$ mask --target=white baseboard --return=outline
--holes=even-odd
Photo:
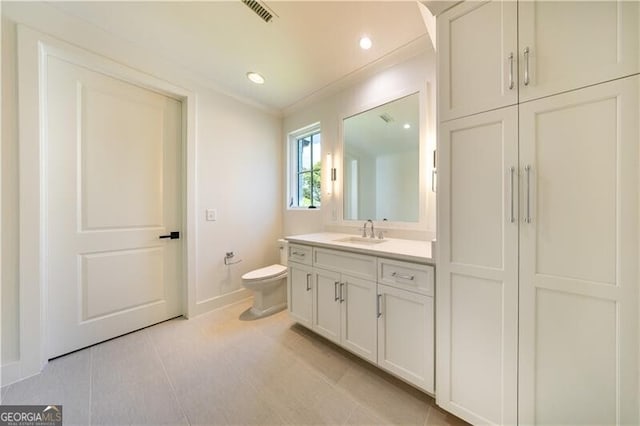
[[[15,383],[27,377],[21,377],[21,365],[20,361],[13,361],[6,364],[0,366],[0,385],[3,387]]]
[[[200,315],[225,306],[232,304],[251,297],[251,291],[245,288],[241,288],[233,292],[207,299],[196,303],[192,317]]]

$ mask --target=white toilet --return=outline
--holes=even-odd
[[[287,304],[286,288],[287,268],[287,242],[279,238],[278,243],[280,254],[280,264],[275,264],[248,272],[242,276],[242,285],[253,292],[254,300],[250,313],[255,318],[263,317],[279,311],[285,308]]]

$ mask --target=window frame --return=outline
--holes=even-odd
[[[313,204],[313,195],[311,201],[311,206],[301,206],[297,204],[299,200],[299,177],[303,174],[310,173],[312,177],[314,170],[313,163],[314,158],[311,154],[311,168],[307,171],[300,171],[299,165],[301,160],[299,157],[300,153],[298,149],[298,144],[301,139],[317,134],[322,134],[320,121],[292,132],[288,134],[287,143],[288,150],[287,173],[287,188],[286,209],[293,210],[308,211],[306,210],[318,211],[322,206],[322,190],[320,190],[320,204],[316,205]],[[321,165],[319,169],[320,176],[319,180],[320,184],[320,188],[322,188],[322,177],[323,173],[322,166],[322,136],[320,136],[320,152],[317,160]]]

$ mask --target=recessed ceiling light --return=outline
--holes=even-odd
[[[404,129],[408,129],[412,126],[408,123],[404,124]]]
[[[359,44],[362,49],[367,50],[371,48],[372,46],[372,42],[370,38],[365,36],[361,38]]]
[[[247,78],[251,81],[256,84],[263,84],[265,81],[264,77],[260,74],[256,72],[248,72],[247,74]]]

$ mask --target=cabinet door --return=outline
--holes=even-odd
[[[288,287],[288,308],[291,318],[303,325],[312,329],[312,317],[313,307],[312,303],[313,297],[313,271],[311,267],[289,262],[288,277],[287,281]]]
[[[341,312],[340,299],[341,289],[340,274],[338,273],[321,269],[314,269],[314,278],[315,284],[313,326],[313,330],[319,334],[339,344],[340,343],[341,321]]]
[[[438,17],[437,21],[439,109],[439,120],[443,121],[497,108],[517,104],[517,3],[513,1],[503,1],[495,0],[486,2],[469,1],[455,7]]]
[[[378,365],[383,368],[417,386],[429,392],[434,393],[434,315],[433,298],[384,285],[378,285],[378,293],[380,293],[378,327]]]
[[[640,49],[639,3],[635,1],[612,0],[610,1],[521,1],[518,5],[519,22],[520,88],[520,102],[530,100],[630,75],[640,71],[639,61]],[[523,75],[528,69],[528,81]]]
[[[518,286],[517,161],[517,107],[510,107],[444,123],[440,126],[438,205],[438,266],[436,270],[436,309],[437,403],[445,409],[474,424],[515,424],[517,419],[517,354]]]
[[[520,235],[520,289],[519,424],[638,424],[638,176],[639,140],[638,123],[639,77],[635,76],[527,103],[520,107],[520,151],[522,164],[530,170],[523,176],[522,219]]]
[[[346,274],[342,276],[343,285],[342,304],[342,345],[349,350],[366,359],[375,363],[377,358],[376,291],[376,286],[375,282],[352,277]]]

